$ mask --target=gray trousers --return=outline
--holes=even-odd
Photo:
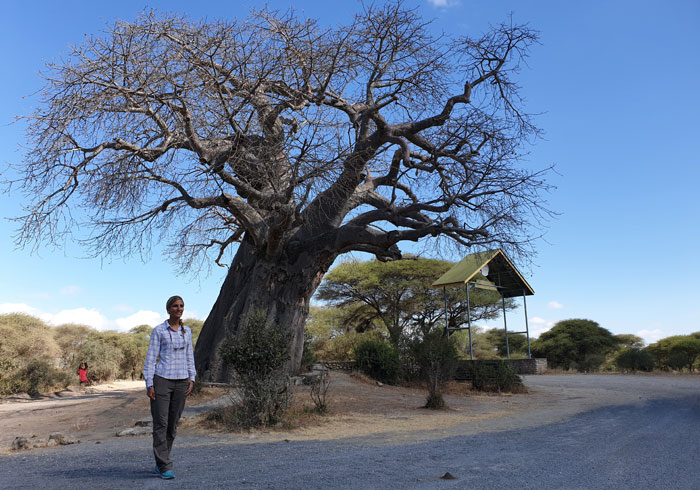
[[[178,422],[183,411],[186,397],[185,393],[189,385],[189,380],[174,380],[166,379],[155,375],[153,385],[157,399],[150,401],[151,412],[153,421],[153,450],[157,466],[161,471],[172,470],[172,463],[170,459],[170,453],[176,434]]]

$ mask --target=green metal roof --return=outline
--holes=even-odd
[[[475,253],[467,256],[450,269],[432,284],[433,289],[451,286],[463,286],[469,282],[474,284],[478,287],[496,288],[502,296],[506,298],[527,295],[533,295],[534,291],[502,250],[498,249]],[[487,281],[477,280],[477,276],[485,265],[489,265],[489,271],[486,277]]]

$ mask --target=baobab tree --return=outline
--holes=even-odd
[[[291,12],[253,11],[246,20],[202,22],[150,11],[133,22],[117,21],[104,35],[88,38],[61,61],[49,64],[38,109],[28,119],[29,150],[21,167],[21,183],[29,204],[20,220],[19,244],[59,243],[81,225],[87,253],[98,255],[126,255],[150,250],[152,243],[164,243],[172,257],[195,270],[210,261],[229,268],[220,293],[202,329],[195,350],[197,369],[204,379],[221,380],[226,374],[218,361],[218,345],[257,312],[291,331],[291,369],[299,365],[303,340],[303,328],[311,297],[337,256],[352,251],[368,252],[383,261],[402,257],[398,244],[438,236],[465,248],[497,245],[513,251],[524,250],[544,209],[545,170],[531,171],[520,164],[525,145],[537,132],[523,106],[514,78],[537,35],[525,26],[503,25],[476,39],[436,36],[418,14],[399,2],[363,8],[348,25],[330,28]]]

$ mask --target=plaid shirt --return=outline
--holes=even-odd
[[[188,379],[194,382],[196,374],[194,362],[192,343],[192,334],[190,328],[184,325],[176,332],[169,328],[168,320],[155,327],[152,332],[144,366],[143,373],[147,388],[152,387],[154,375],[169,379]]]

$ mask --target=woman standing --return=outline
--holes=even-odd
[[[186,398],[193,390],[196,373],[194,365],[191,329],[184,325],[181,319],[184,311],[184,300],[179,296],[173,296],[166,301],[166,309],[170,318],[154,328],[150,338],[150,342],[144,366],[144,375],[153,421],[153,449],[156,462],[156,471],[161,478],[170,479],[175,478],[170,457],[170,453],[180,417],[184,408]]]

